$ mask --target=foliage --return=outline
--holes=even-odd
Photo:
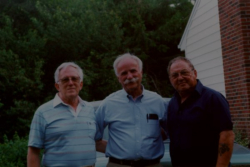
[[[39,103],[40,92],[42,91],[43,85],[40,78],[43,74],[42,69],[43,64],[43,60],[39,57],[39,53],[42,48],[44,44],[44,40],[39,38],[35,30],[27,29],[24,34],[17,24],[14,20],[10,15],[2,14],[1,16],[0,23],[2,28],[0,31],[0,57],[1,55],[0,64],[0,101],[1,105],[0,120],[0,136],[6,134],[11,137],[16,130],[22,134],[27,134],[28,128],[34,111],[36,107]],[[14,14],[16,18],[16,14]]]
[[[30,122],[36,109],[38,106],[54,97],[56,91],[53,77],[55,69],[63,62],[68,61],[74,61],[82,67],[85,75],[84,80],[84,87],[80,94],[82,98],[88,101],[104,99],[108,94],[121,88],[114,73],[112,65],[115,57],[126,52],[133,53],[142,59],[144,63],[143,74],[144,72],[143,85],[148,89],[157,92],[163,96],[168,97],[172,96],[173,90],[169,82],[166,69],[169,60],[176,55],[182,54],[177,47],[193,6],[188,0],[90,0],[86,1],[82,0],[2,0],[0,4],[0,116],[0,136],[7,135],[10,139],[16,130],[21,137],[28,136]]]
[[[7,136],[5,134],[4,137],[4,141],[1,145],[0,143],[0,166],[5,167],[3,166],[14,167],[26,167],[27,147],[27,138],[19,138],[19,136],[15,132],[13,139],[14,140],[8,140]]]
[[[235,141],[239,144],[243,146],[248,147],[250,146],[250,140],[246,137],[243,136],[241,131],[236,129],[235,127],[234,129],[235,137]]]

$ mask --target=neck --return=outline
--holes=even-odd
[[[127,93],[132,96],[134,100],[142,94],[142,89],[140,88],[141,89],[128,90]]]
[[[192,94],[193,90],[189,90],[189,91],[178,92],[181,98],[181,103],[182,103]]]
[[[182,103],[191,95],[187,95],[179,94],[181,98],[181,103]]]
[[[59,95],[59,96],[63,102],[69,105],[76,111],[79,101],[78,97],[72,98],[63,98],[60,96],[60,92]]]

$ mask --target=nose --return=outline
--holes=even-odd
[[[132,73],[128,72],[127,77],[129,79],[133,78],[133,77]]]
[[[180,79],[183,79],[183,77],[181,73],[179,73],[177,77],[178,81]]]
[[[72,79],[73,78],[69,78],[68,84],[73,84],[74,83]]]

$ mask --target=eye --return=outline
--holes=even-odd
[[[70,79],[74,82],[77,82],[79,79],[79,77],[73,77]]]
[[[125,71],[123,72],[119,75],[123,76],[127,75],[127,72]]]
[[[134,69],[133,69],[129,72],[134,73],[138,71]]]
[[[187,71],[183,71],[179,73],[183,76],[188,76],[190,73]]]
[[[171,76],[171,78],[175,78],[174,79],[178,77],[178,73],[173,73]]]
[[[67,78],[68,77],[60,79],[59,83],[60,82],[64,84],[68,83],[70,80],[75,83],[78,82],[79,82],[80,78],[81,77],[71,77]]]
[[[65,83],[69,82],[69,78],[65,78],[61,79],[62,84],[63,83]]]

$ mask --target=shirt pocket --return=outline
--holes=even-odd
[[[160,128],[159,120],[157,119],[158,120],[154,119],[147,119],[142,128],[143,128],[142,130],[142,134],[146,137],[152,138],[151,137],[157,138],[158,137],[159,137],[161,129]]]
[[[95,138],[96,130],[96,122],[88,122],[88,134],[90,138],[94,139]]]

